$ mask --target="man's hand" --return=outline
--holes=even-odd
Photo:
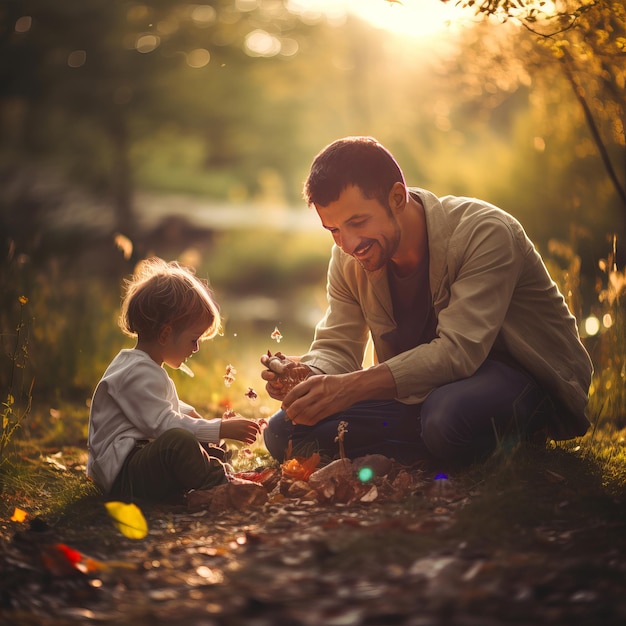
[[[269,352],[261,357],[261,362],[267,369],[262,372],[261,376],[266,382],[266,389],[271,398],[278,400],[283,400],[286,395],[292,388],[312,375],[313,371],[306,365],[301,364],[298,357],[286,357],[279,352],[274,355]]]
[[[346,375],[330,375],[320,374],[309,378],[297,385],[284,396],[282,407],[286,412],[288,419],[297,424],[312,426],[328,416],[346,409],[354,403],[352,396],[348,393]]]
[[[260,430],[258,423],[252,420],[240,416],[227,418],[222,420],[220,428],[220,438],[232,439],[241,441],[247,444],[253,444]]]
[[[396,385],[390,370],[385,364],[379,364],[370,368],[345,374],[330,375],[324,374],[312,376],[297,385],[284,397],[282,407],[286,411],[287,417],[292,423],[309,426],[313,426],[326,417],[345,410],[359,401],[377,399],[381,400],[394,398],[396,394]]]

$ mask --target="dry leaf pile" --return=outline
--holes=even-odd
[[[422,473],[418,471],[411,472],[382,455],[369,455],[353,460],[343,458],[337,459],[328,464],[305,475],[299,475],[295,469],[286,462],[288,472],[284,471],[278,487],[279,492],[283,497],[309,499],[320,503],[351,504],[357,502],[366,503],[378,501],[395,501],[408,497],[425,483]],[[306,468],[307,459],[300,464]]]

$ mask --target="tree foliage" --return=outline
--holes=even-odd
[[[61,156],[75,179],[83,180],[111,196],[117,209],[117,227],[132,234],[135,228],[132,206],[133,175],[132,146],[153,137],[166,124],[180,133],[195,134],[203,139],[206,164],[219,169],[251,158],[248,138],[236,136],[239,128],[272,124],[275,135],[289,131],[288,113],[282,117],[284,127],[262,116],[264,95],[250,71],[250,55],[264,56],[263,41],[249,42],[250,33],[277,45],[285,44],[286,35],[304,26],[278,2],[247,3],[218,0],[203,5],[159,0],[147,0],[140,4],[126,1],[72,0],[51,3],[44,0],[9,0],[0,14],[0,99],[3,125],[7,131],[11,150],[33,157]],[[254,164],[275,160],[269,149]]]
[[[461,6],[474,7],[478,13],[505,21],[513,18],[535,36],[539,47],[547,51],[552,59],[557,60],[581,107],[589,131],[603,162],[606,172],[626,214],[626,141],[625,137],[626,117],[626,3],[622,0],[565,0],[552,3],[544,0],[484,0],[478,4],[473,0],[461,0]]]

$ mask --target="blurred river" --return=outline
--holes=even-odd
[[[137,193],[135,200],[137,215],[141,225],[148,228],[154,227],[165,218],[173,216],[186,218],[193,225],[205,228],[229,230],[259,228],[289,231],[319,231],[322,227],[314,209],[308,208],[303,201],[299,207],[292,207],[264,204],[235,204],[204,199],[187,195],[159,195],[147,193]]]
[[[303,201],[299,206],[289,207],[279,204],[272,205],[268,203],[233,203],[211,200],[196,196],[183,194],[159,194],[147,192],[137,192],[134,197],[135,216],[141,227],[147,230],[153,229],[165,219],[175,217],[185,219],[190,225],[205,229],[222,230],[252,229],[256,228],[296,232],[321,232],[321,225],[314,209],[308,208]],[[88,226],[93,229],[108,232],[115,228],[115,211],[111,204],[84,194],[76,190],[64,194],[63,201],[47,211],[46,220],[48,228],[62,230],[67,228]],[[45,186],[40,193],[48,192]]]
[[[137,215],[142,229],[152,230],[168,219],[181,218],[191,226],[216,232],[259,231],[275,231],[281,233],[306,236],[311,245],[319,245],[325,251],[330,251],[331,238],[322,228],[317,213],[302,202],[299,207],[272,206],[265,204],[232,204],[185,195],[138,193],[135,199]],[[226,335],[232,337],[246,337],[249,342],[252,335],[268,337],[276,326],[287,336],[292,350],[302,351],[308,346],[315,325],[323,314],[325,307],[325,263],[317,286],[309,284],[293,284],[278,296],[274,294],[232,292],[225,284],[219,289],[220,305],[225,316]],[[241,271],[245,272],[251,269],[242,264]],[[238,260],[233,258],[232,263],[237,264]]]

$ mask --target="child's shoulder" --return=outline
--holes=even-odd
[[[140,350],[132,349],[123,349],[116,355],[109,365],[104,375],[105,379],[114,376],[123,376],[127,373],[133,371],[141,371],[152,370],[157,371],[161,369],[150,357],[148,354]]]

